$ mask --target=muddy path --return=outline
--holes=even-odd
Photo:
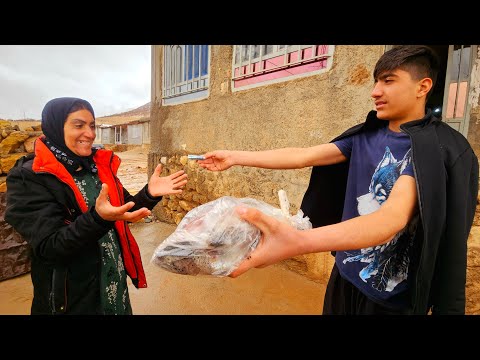
[[[224,277],[179,275],[163,270],[150,262],[154,250],[162,241],[176,229],[174,225],[154,222],[150,223],[137,223],[130,226],[140,248],[149,287],[145,289],[136,289],[129,280],[129,289],[134,315],[185,315],[194,314],[198,315],[283,314],[321,314],[325,289],[324,285],[311,281],[279,265],[275,265],[262,269],[253,269],[235,279]],[[30,279],[30,274],[26,274],[0,282],[0,315],[14,314],[21,315],[29,314],[33,290]]]

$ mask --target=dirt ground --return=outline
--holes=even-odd
[[[121,163],[117,174],[123,185],[132,195],[137,193],[147,182],[148,179],[147,174],[147,162],[148,150],[139,148],[133,150],[115,153],[121,158]]]
[[[156,247],[175,230],[175,225],[155,221],[149,223],[141,222],[129,225],[139,245],[146,273],[148,289],[136,289],[129,281],[129,288],[134,314],[141,315],[253,315],[266,314],[310,315],[321,314],[325,289],[325,285],[311,281],[279,265],[275,265],[262,269],[253,269],[236,279],[224,277],[179,275],[164,270],[151,263],[151,257]],[[30,274],[26,274],[0,282],[0,315],[29,315],[33,289],[30,280]],[[147,150],[138,149],[118,153],[122,160],[118,175],[125,187],[133,194],[147,182]]]

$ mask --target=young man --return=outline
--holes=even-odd
[[[348,130],[329,143],[307,148],[289,148],[255,152],[243,151],[215,151],[207,153],[198,163],[206,169],[217,172],[238,165],[275,169],[291,169],[313,166],[310,182],[301,205],[303,212],[311,219],[314,230],[299,231],[252,208],[237,208],[239,216],[259,228],[264,233],[256,249],[230,276],[236,277],[253,267],[263,267],[297,255],[333,250],[336,258],[324,300],[324,314],[428,314],[465,314],[466,255],[467,240],[474,216],[478,187],[478,161],[470,145],[462,135],[432,115],[431,109],[426,109],[427,98],[435,83],[438,70],[438,59],[430,48],[423,46],[398,46],[384,53],[377,63],[373,75],[375,84],[371,95],[377,109],[369,113],[365,122]]]

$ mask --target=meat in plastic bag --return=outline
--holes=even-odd
[[[308,217],[304,217],[301,210],[292,217],[285,206],[289,206],[285,193],[281,189],[279,193],[282,210],[262,201],[251,198],[237,198],[225,196],[197,207],[188,212],[171,235],[166,238],[155,250],[151,261],[158,266],[170,272],[188,275],[204,275],[227,276],[236,269],[239,265],[257,245],[261,235],[260,229],[241,219],[235,212],[236,207],[242,205],[255,208],[266,214],[291,225],[301,230],[311,229],[312,225]]]

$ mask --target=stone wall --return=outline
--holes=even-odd
[[[9,121],[0,120],[0,281],[29,272],[31,268],[29,253],[29,247],[27,243],[19,233],[12,228],[12,226],[5,222],[4,217],[6,202],[6,176],[8,172],[14,165],[18,158],[34,151],[33,145],[35,141],[42,133],[40,126],[29,127],[20,132],[18,125],[12,126]]]
[[[42,133],[40,125],[26,128],[22,131],[20,129],[17,125],[12,126],[9,121],[0,120],[0,192],[6,192],[6,176],[17,160],[21,157],[29,153],[33,153],[34,149],[33,147],[35,141]]]
[[[180,170],[184,170],[188,175],[188,181],[182,193],[177,195],[176,194],[164,196],[161,202],[156,207],[156,214],[159,219],[165,222],[178,224],[186,214],[186,213],[195,207],[220,197],[223,191],[222,173],[218,172],[207,172],[198,165],[196,161],[189,161],[186,154],[176,154],[170,157],[158,157],[149,152],[148,164],[149,168],[148,173],[154,173],[150,167],[159,163],[164,164],[161,176],[167,176]]]
[[[0,192],[0,281],[29,272],[31,269],[31,265],[29,255],[29,247],[27,243],[18,232],[14,230],[12,226],[5,222],[4,217],[6,202],[6,192]]]
[[[466,314],[480,314],[480,205],[480,196],[477,200],[477,206],[473,224],[469,237],[468,242],[467,274],[466,293]]]

